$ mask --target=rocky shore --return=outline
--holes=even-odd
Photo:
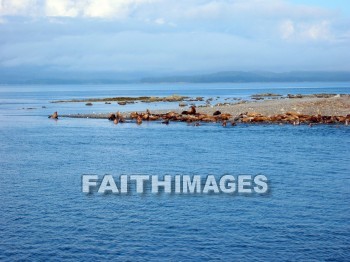
[[[142,102],[146,103],[159,102],[180,102],[185,100],[189,98],[185,96],[175,95],[170,95],[172,96],[162,97],[152,97],[148,96],[132,97],[119,97],[97,98],[80,99],[66,100],[61,100],[51,101],[51,103],[82,103],[82,102],[93,105],[92,104],[92,102],[103,102],[107,103],[116,102],[119,104],[124,105],[129,103]]]
[[[126,121],[131,121],[138,118],[144,121],[151,121],[162,120],[190,122],[217,122],[230,121],[236,123],[242,122],[247,123],[265,122],[268,123],[289,123],[293,124],[308,123],[341,123],[348,124],[350,117],[350,96],[346,95],[336,95],[324,97],[320,97],[314,96],[306,96],[299,98],[292,98],[258,101],[260,102],[253,101],[217,106],[209,106],[196,108],[194,112],[186,113],[180,108],[173,110],[159,110],[150,112],[145,110],[144,112],[124,112],[119,114]],[[80,114],[60,115],[60,117],[81,118],[107,119],[111,117],[111,112],[104,114]]]
[[[200,108],[200,111],[207,114],[211,114],[217,110],[230,114],[233,116],[237,116],[242,113],[247,112],[254,112],[269,116],[270,115],[281,114],[291,112],[308,115],[323,115],[336,116],[334,115],[345,116],[350,114],[350,96],[334,96],[328,98],[306,97],[295,99],[283,99],[259,101],[259,102],[252,101],[244,103],[239,103],[231,105],[226,105],[214,107],[206,107]]]

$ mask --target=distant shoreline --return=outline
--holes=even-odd
[[[97,82],[64,81],[46,82],[37,81],[29,82],[0,82],[0,86],[26,86],[41,85],[54,86],[85,85],[89,86],[98,85],[107,85],[105,86],[114,85],[137,85],[135,84],[144,85],[167,85],[165,84],[182,85],[190,84],[197,85],[206,84],[210,85],[221,84],[280,84],[295,83],[293,84],[300,83],[345,83],[350,82],[350,78],[346,80],[306,80],[302,81],[297,80],[293,81],[292,80],[270,81],[224,81],[202,82],[195,82],[177,81],[171,82],[163,81],[155,82],[125,81]]]
[[[196,73],[190,72],[186,73],[172,72],[163,73],[145,72],[141,73],[133,72],[126,73],[107,71],[109,72],[99,72],[61,71],[47,71],[40,69],[34,70],[32,68],[30,72],[14,70],[5,70],[0,68],[0,85],[33,85],[40,84],[47,85],[108,85],[131,84],[224,84],[263,83],[295,83],[350,82],[350,71],[299,71],[281,72],[257,71],[225,71],[209,73]]]

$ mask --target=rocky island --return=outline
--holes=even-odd
[[[325,94],[303,95],[289,95],[285,97],[274,94],[264,94],[260,95],[254,95],[254,97],[260,97],[262,101],[251,100],[247,101],[241,101],[234,103],[225,103],[213,106],[208,103],[199,107],[192,105],[189,111],[179,108],[172,110],[160,110],[152,111],[146,110],[138,112],[127,112],[115,113],[111,112],[102,114],[76,114],[62,115],[59,117],[109,119],[114,121],[116,119],[121,118],[125,121],[135,121],[140,124],[144,121],[161,121],[168,124],[171,121],[175,121],[193,123],[209,122],[220,123],[225,126],[229,123],[234,125],[238,123],[288,123],[296,125],[303,124],[326,124],[339,123],[348,125],[350,120],[350,95],[346,94]],[[174,96],[170,97],[161,97],[154,99],[147,99],[148,102],[155,101],[203,101],[198,99],[191,99],[181,96]],[[79,100],[80,102],[93,101],[108,101],[105,99],[88,100]],[[78,101],[69,101],[73,103]]]

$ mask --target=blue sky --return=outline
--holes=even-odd
[[[98,72],[108,71],[119,72],[163,72],[167,73],[192,72],[210,72],[232,70],[250,71],[255,70],[280,71],[303,70],[350,70],[350,1],[333,0],[331,1],[271,0],[110,0],[0,0],[0,68],[32,68],[40,67],[55,70]]]
[[[346,0],[292,0],[291,2],[295,4],[301,4],[317,6],[324,8],[335,9],[341,10],[341,12],[347,15],[349,15],[350,13],[350,1]]]

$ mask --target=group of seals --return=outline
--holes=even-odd
[[[258,113],[247,113],[241,114],[235,118],[235,121],[246,123],[288,123],[293,125],[308,124],[312,126],[312,124],[337,124],[342,123],[346,125],[349,125],[350,118],[350,114],[346,116],[328,116],[317,114],[319,115],[309,115],[293,112],[288,112],[284,114],[278,114],[270,116],[266,116],[262,114]]]
[[[143,121],[149,121],[164,120],[160,123],[167,125],[172,121],[185,122],[189,124],[194,123],[194,126],[199,126],[201,122],[220,122],[223,127],[227,126],[229,120],[231,120],[231,125],[234,126],[238,123],[273,123],[298,125],[303,124],[307,124],[311,127],[315,124],[337,124],[341,123],[348,126],[350,122],[350,113],[346,116],[328,116],[317,114],[319,115],[307,115],[294,112],[288,112],[284,114],[278,114],[270,116],[266,116],[260,113],[250,112],[243,113],[236,117],[232,120],[232,115],[223,113],[216,111],[211,115],[196,112],[196,106],[191,106],[189,111],[184,111],[180,114],[175,112],[170,112],[163,114],[152,114],[148,109],[143,113],[133,112],[129,115],[131,120],[135,119],[137,124],[141,125]],[[114,124],[127,122],[119,111],[115,114],[110,114],[107,120],[113,121]],[[58,115],[57,111],[48,117],[49,118],[58,120]]]
[[[200,126],[199,122],[219,122],[229,120],[231,116],[230,114],[221,114],[221,112],[211,115],[196,112],[196,106],[191,106],[188,111],[184,111],[180,114],[175,112],[170,112],[163,114],[152,114],[148,109],[143,113],[133,112],[129,115],[131,119],[136,119],[136,124],[142,124],[142,121],[147,121],[164,120],[160,123],[168,125],[172,121],[184,122],[191,123],[195,123],[194,126]]]

